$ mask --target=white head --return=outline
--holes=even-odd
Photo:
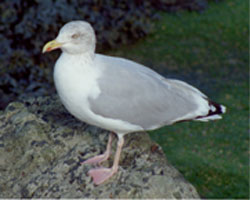
[[[88,22],[82,21],[71,21],[63,26],[60,30],[58,35],[55,40],[48,42],[44,47],[42,52],[46,52],[54,50],[54,49],[61,48],[63,52],[65,52],[71,54],[82,54],[87,52],[94,53],[96,44],[96,40],[94,31],[90,24]]]

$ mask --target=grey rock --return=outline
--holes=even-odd
[[[74,118],[65,110],[56,96],[48,97],[30,98],[21,102],[14,102],[9,104],[4,111],[0,111],[0,198],[115,198],[199,198],[198,194],[193,186],[185,180],[179,172],[167,161],[161,148],[149,138],[148,133],[138,133],[130,134],[125,137],[126,142],[123,150],[118,173],[108,181],[101,185],[95,186],[86,172],[94,166],[88,165],[82,165],[81,162],[90,157],[105,151],[108,136],[108,132],[92,126],[83,123]],[[107,166],[112,165],[113,157],[102,165]],[[116,141],[113,144],[113,153],[116,146]]]

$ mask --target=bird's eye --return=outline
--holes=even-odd
[[[77,39],[80,35],[76,33],[77,34],[74,34],[70,37],[73,39]]]

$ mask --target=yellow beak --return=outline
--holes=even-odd
[[[53,40],[45,44],[42,50],[42,53],[49,52],[56,49],[60,48],[62,46],[63,45],[55,40]]]

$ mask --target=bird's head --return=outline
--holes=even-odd
[[[71,21],[63,26],[60,30],[58,35],[55,40],[53,40],[45,44],[42,51],[43,53],[51,51],[59,48],[64,52],[71,54],[79,54],[87,52],[94,52],[95,50],[96,41],[95,34],[93,29],[89,23],[84,21]]]

